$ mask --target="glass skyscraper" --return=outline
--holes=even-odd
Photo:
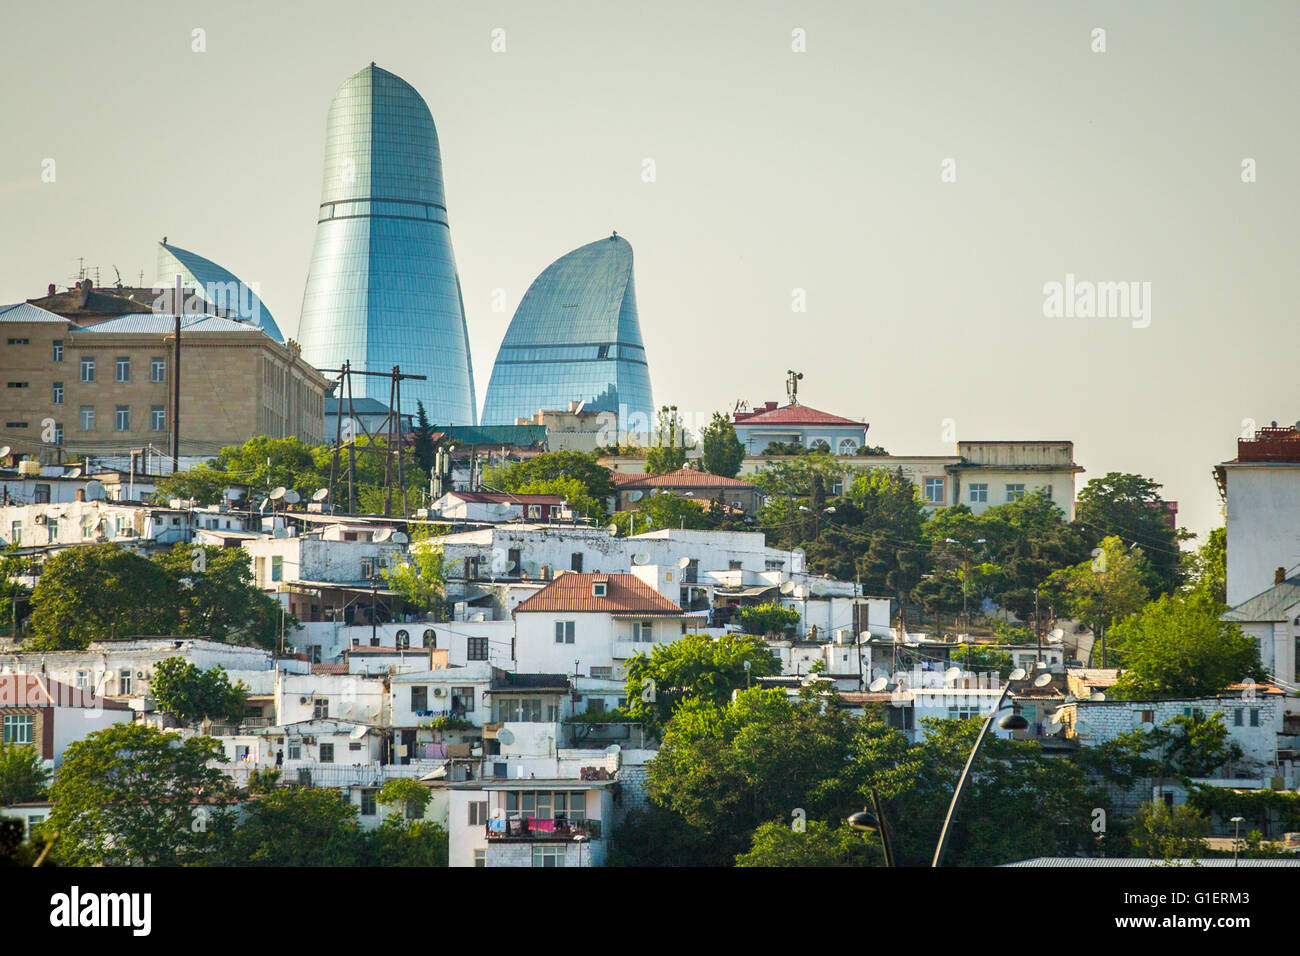
[[[284,339],[274,319],[253,288],[219,265],[190,251],[168,244],[164,241],[159,243],[156,288],[173,289],[175,277],[180,274],[184,287],[194,287],[215,313],[227,317],[233,317],[256,325],[278,342],[283,343]]]
[[[348,360],[354,370],[389,373],[397,365],[403,372],[428,376],[426,381],[405,381],[401,385],[403,413],[414,415],[418,398],[434,424],[477,425],[471,362],[461,291],[450,238],[437,133],[428,105],[408,83],[373,64],[343,82],[329,108],[322,196],[315,243],[298,333],[304,359],[318,368],[339,368]],[[390,382],[385,378],[353,376],[352,394],[389,403]]]
[[[616,234],[577,248],[548,266],[525,292],[505,335],[489,381],[482,418],[484,425],[512,424],[543,409],[567,409],[571,401],[585,402],[585,409],[617,413],[619,430],[649,433],[653,420],[653,400],[635,300],[632,246]]]

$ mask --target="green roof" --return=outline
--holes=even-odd
[[[547,435],[545,425],[497,425],[495,426],[453,426],[443,429],[453,441],[463,445],[501,445],[528,446],[545,442]]]
[[[1300,603],[1300,577],[1293,577],[1277,584],[1231,609],[1222,615],[1222,620],[1240,623],[1277,622],[1288,620],[1288,610]]]

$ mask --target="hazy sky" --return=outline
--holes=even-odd
[[[429,103],[440,137],[452,239],[462,281],[480,406],[501,337],[528,283],[557,256],[616,229],[633,244],[638,302],[656,401],[695,413],[783,397],[785,369],[802,370],[804,403],[871,422],[869,439],[896,454],[945,454],[944,419],[961,439],[1073,439],[1083,481],[1115,469],[1151,475],[1181,504],[1181,523],[1200,533],[1222,521],[1210,467],[1232,456],[1243,421],[1296,420],[1293,293],[1300,200],[1300,136],[1296,125],[1300,3],[937,3],[617,2],[256,2],[8,3],[0,17],[0,302],[20,301],[72,280],[81,256],[110,284],[116,264],[126,281],[151,280],[162,235],[256,283],[286,336],[295,332],[314,237],[328,104],[341,81],[373,60],[411,83]],[[1044,318],[1044,283],[1078,281],[1150,283],[1150,318]],[[1242,183],[1243,159],[1256,160],[1257,182]],[[792,311],[793,289],[806,290],[806,313]],[[41,182],[44,159],[55,159],[55,182]],[[944,159],[955,160],[956,182],[941,181]],[[806,52],[792,51],[794,30],[805,30]],[[491,51],[496,28],[505,31],[505,53]],[[1105,52],[1093,52],[1095,28],[1105,29]],[[643,182],[644,159],[654,160],[656,181]],[[504,289],[504,310],[493,311],[493,289]],[[207,51],[192,51],[199,28]]]

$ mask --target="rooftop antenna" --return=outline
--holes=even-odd
[[[119,289],[123,287],[122,277],[120,271],[116,265],[113,265],[114,270],[116,275],[116,282],[115,287]]]
[[[790,404],[794,405],[798,405],[797,393],[798,387],[798,382],[804,377],[802,373],[788,369],[786,387]]]

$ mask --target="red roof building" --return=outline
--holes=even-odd
[[[866,442],[867,423],[843,417],[795,403],[779,406],[777,402],[771,401],[751,411],[738,411],[733,414],[733,422],[738,438],[749,455],[761,454],[770,443],[798,445],[805,448],[821,447],[835,455],[857,455]]]
[[[593,573],[563,573],[515,608],[515,614],[534,612],[603,613],[641,617],[654,616],[681,616],[683,612],[680,606],[649,586],[634,574],[622,573],[601,574]]]

